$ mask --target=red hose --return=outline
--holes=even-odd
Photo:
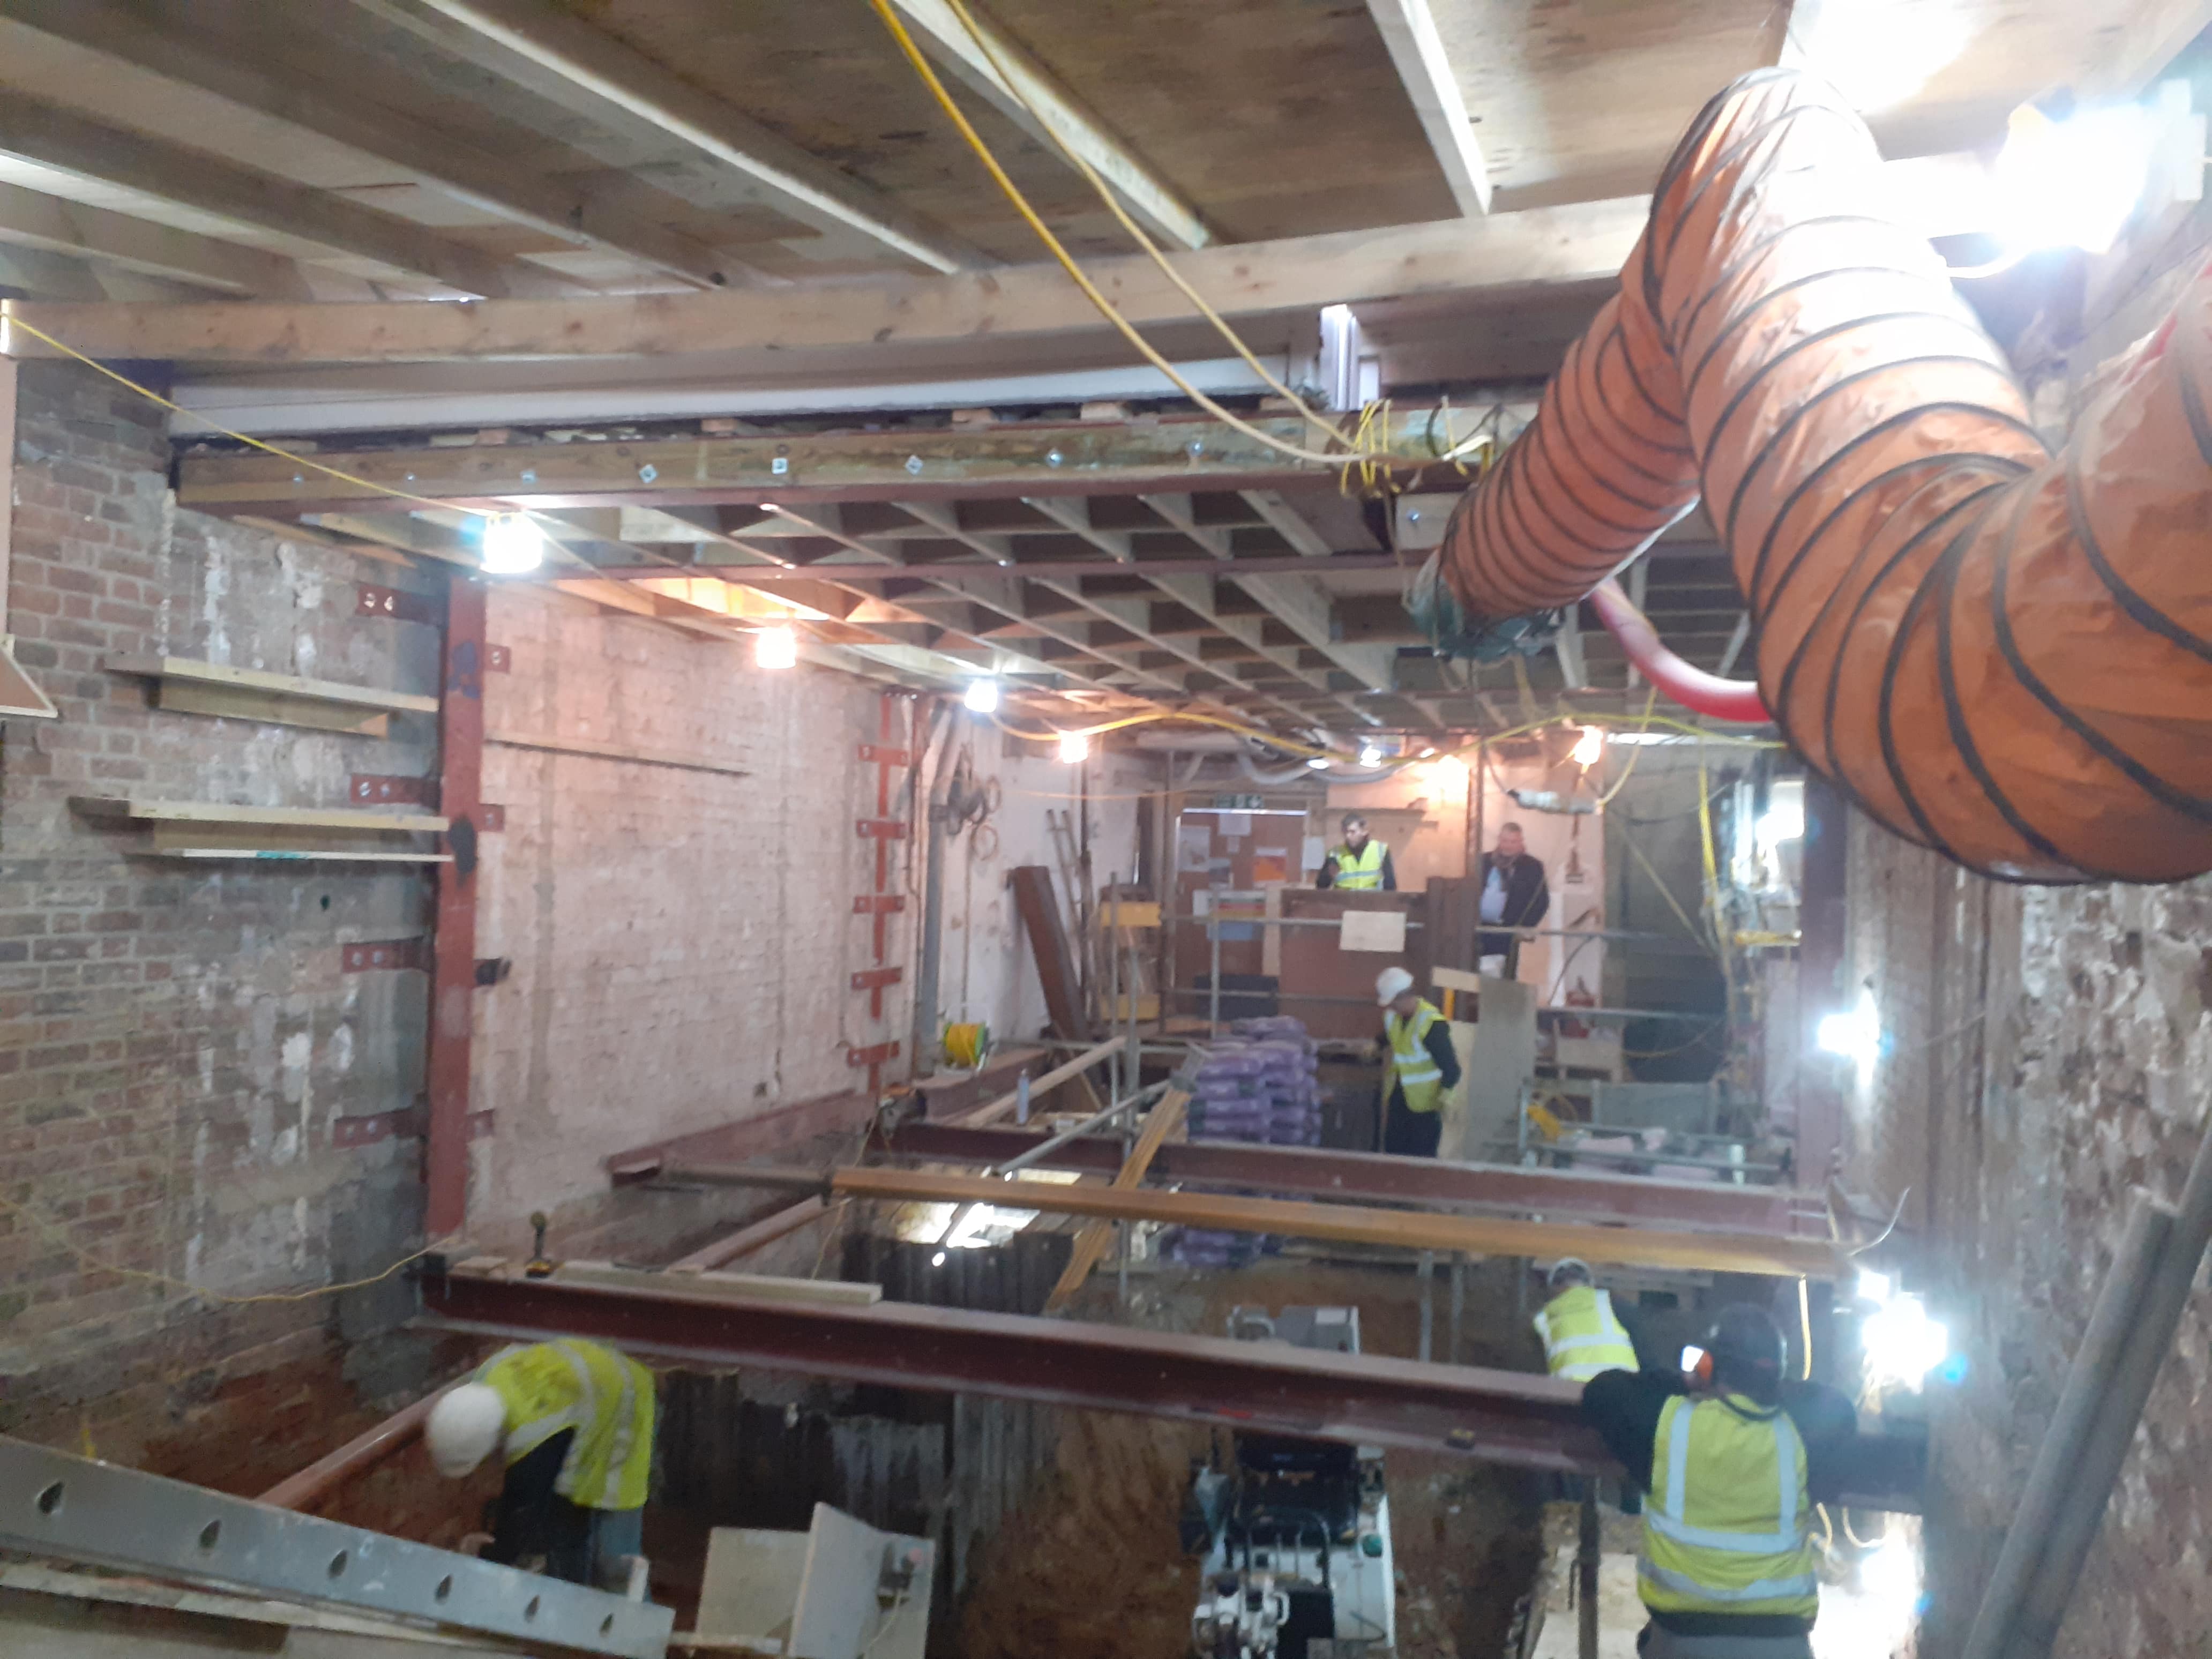
[[[2030,422],[2021,389],[1931,248],[1890,211],[1871,135],[1832,88],[1791,70],[1745,76],[1704,109],[1661,176],[1648,225],[1615,295],[1565,359],[1532,425],[1455,513],[1431,575],[1460,611],[1461,632],[1580,600],[1703,497],[1756,626],[1764,704],[1807,763],[1898,835],[2002,879],[2178,881],[2212,868],[2212,278],[2200,274],[2148,349],[2084,411],[2055,456]]]
[[[1771,718],[1757,683],[1729,680],[1695,667],[1663,645],[1652,624],[1610,577],[1595,588],[1589,597],[1601,622],[1620,644],[1628,659],[1652,685],[1692,711],[1728,721],[1759,724]]]

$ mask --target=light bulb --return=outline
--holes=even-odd
[[[995,678],[984,678],[973,680],[968,684],[963,695],[963,706],[971,712],[988,714],[995,712],[1000,706],[1001,690]]]
[[[1755,832],[1757,842],[1762,848],[1770,849],[1785,841],[1802,838],[1806,829],[1802,799],[1785,799],[1778,801],[1759,817]]]
[[[793,666],[797,660],[797,635],[788,626],[776,625],[759,630],[755,635],[755,653],[757,665],[764,669],[785,669]]]
[[[1942,1364],[1949,1352],[1948,1328],[1929,1317],[1925,1305],[1917,1296],[1900,1295],[1867,1318],[1861,1327],[1861,1344],[1870,1383],[1894,1383],[1911,1388],[1919,1388],[1929,1372]]]
[[[1856,1063],[1863,1083],[1869,1079],[1881,1052],[1881,1030],[1879,1014],[1871,991],[1863,988],[1857,1005],[1850,1012],[1829,1014],[1820,1019],[1816,1029],[1816,1042],[1822,1050],[1851,1059]]]
[[[1359,764],[1364,768],[1375,768],[1382,763],[1384,756],[1379,747],[1372,744],[1363,745],[1359,754]]]
[[[1332,763],[1328,758],[1322,757],[1316,757],[1308,760],[1305,764],[1310,769],[1319,770],[1328,769]]]
[[[495,515],[485,523],[482,540],[483,568],[489,574],[520,574],[538,569],[544,561],[544,535],[540,528],[526,513]]]
[[[1586,769],[1595,764],[1602,758],[1606,738],[1602,728],[1590,726],[1583,727],[1570,756],[1577,764]]]
[[[1887,1304],[1893,1295],[1894,1285],[1892,1276],[1869,1269],[1862,1269],[1857,1273],[1856,1291],[1858,1298],[1877,1304]]]
[[[1081,763],[1086,759],[1090,751],[1090,740],[1087,735],[1080,732],[1062,732],[1059,738],[1058,756],[1060,762],[1072,764]]]

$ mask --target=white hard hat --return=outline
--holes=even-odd
[[[458,1479],[469,1474],[499,1446],[505,1434],[505,1407],[499,1393],[487,1384],[471,1382],[454,1388],[440,1399],[430,1413],[425,1429],[425,1437],[433,1462],[441,1475]]]
[[[1551,1268],[1547,1277],[1547,1285],[1556,1287],[1563,1279],[1578,1274],[1585,1280],[1594,1281],[1595,1275],[1589,1264],[1582,1259],[1570,1256],[1559,1259]]]
[[[1376,981],[1379,1006],[1387,1007],[1399,996],[1413,988],[1415,982],[1413,975],[1403,967],[1395,965],[1382,970]]]

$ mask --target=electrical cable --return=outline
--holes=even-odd
[[[414,1262],[453,1243],[451,1239],[438,1239],[401,1258],[375,1274],[349,1281],[300,1291],[258,1293],[240,1296],[218,1291],[166,1273],[116,1265],[102,1260],[76,1243],[63,1228],[28,1206],[0,1195],[0,1208],[22,1218],[87,1268],[130,1280],[156,1285],[187,1292],[197,1298],[226,1306],[303,1302],[371,1286],[388,1279]]]
[[[1344,469],[1388,459],[1356,447],[1374,428],[1373,404],[1363,410],[1359,426],[1350,437],[1322,422],[1335,441],[1351,447],[1351,453],[1318,453],[1284,441],[1242,419],[1194,386],[1139,332],[1089,277],[1018,186],[952,97],[888,0],[869,1],[919,77],[1024,220],[1102,315],[1186,397],[1235,431],[1293,459]],[[1127,219],[1091,166],[1060,143],[1050,123],[1038,117],[1040,125],[1157,259],[1161,257],[1149,239]],[[1401,458],[1416,465],[1459,461],[1462,453],[1494,449],[1494,439],[1480,433],[1465,446],[1431,458]],[[1227,324],[1178,278],[1176,284],[1225,336],[1234,338]],[[955,11],[997,70],[997,58],[970,18],[956,3]],[[1036,117],[1017,80],[1000,76]],[[1318,420],[1285,388],[1309,423]],[[1257,367],[1257,361],[1239,342],[1239,352]]]

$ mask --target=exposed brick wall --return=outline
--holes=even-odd
[[[426,884],[416,872],[368,866],[191,862],[143,856],[137,834],[94,823],[70,809],[70,796],[116,794],[273,805],[343,805],[350,771],[420,774],[431,765],[431,721],[399,716],[389,741],[155,710],[146,682],[101,672],[108,655],[165,653],[422,692],[434,689],[434,631],[353,617],[355,581],[423,586],[411,573],[176,511],[167,487],[167,444],[151,410],[83,370],[42,363],[21,371],[9,612],[21,662],[58,705],[58,721],[9,720],[0,740],[0,1425],[162,1462],[173,1433],[248,1370],[307,1365],[343,1395],[335,1338],[385,1328],[404,1290],[395,1285],[338,1299],[210,1306],[176,1288],[98,1270],[103,1261],[239,1296],[313,1287],[376,1271],[412,1247],[420,1224],[413,1143],[334,1148],[334,1120],[408,1105],[419,1085],[422,1018],[419,975],[340,974],[341,942],[415,934],[424,927]],[[410,1365],[370,1346],[354,1363],[372,1392],[407,1386]],[[260,1412],[242,1407],[234,1425],[262,1425]]]
[[[623,1148],[865,1085],[845,1048],[907,1036],[909,983],[890,988],[879,1021],[848,982],[872,951],[868,919],[853,915],[853,898],[873,886],[872,852],[854,825],[875,812],[876,770],[857,751],[878,738],[879,691],[854,678],[815,667],[762,671],[744,647],[591,609],[537,588],[505,587],[494,592],[489,637],[511,652],[512,671],[488,678],[485,799],[507,807],[506,831],[483,839],[478,952],[513,962],[507,982],[478,994],[473,1104],[495,1112],[494,1134],[475,1144],[471,1235],[514,1243],[533,1208],[556,1214],[566,1254],[658,1251],[708,1217],[742,1209],[742,1194],[690,1202],[665,1193],[609,1196],[601,1160]],[[499,733],[714,759],[747,775],[501,744]],[[918,900],[891,921],[886,957],[906,965]],[[903,885],[904,844],[894,852],[895,885]],[[898,705],[893,744],[903,744],[906,705]]]
[[[1928,1241],[1931,1297],[1968,1364],[1963,1383],[1932,1391],[1929,1583],[1935,1597],[1923,1652],[1955,1652],[2123,1231],[2132,1188],[2176,1196],[2212,1105],[2212,879],[2168,888],[2021,889],[1980,881],[1856,819],[1851,840],[1850,988],[1870,981],[1885,1032],[1885,1054],[1867,1085],[1850,1091],[1852,1183],[1906,1203],[1905,1220]],[[2201,1407],[2212,1376],[2212,1300],[2199,1291],[2165,1363],[2057,1650],[2059,1659],[2191,1653],[2212,1620],[2212,1589],[2203,1565],[2212,1547],[2212,1434]]]

